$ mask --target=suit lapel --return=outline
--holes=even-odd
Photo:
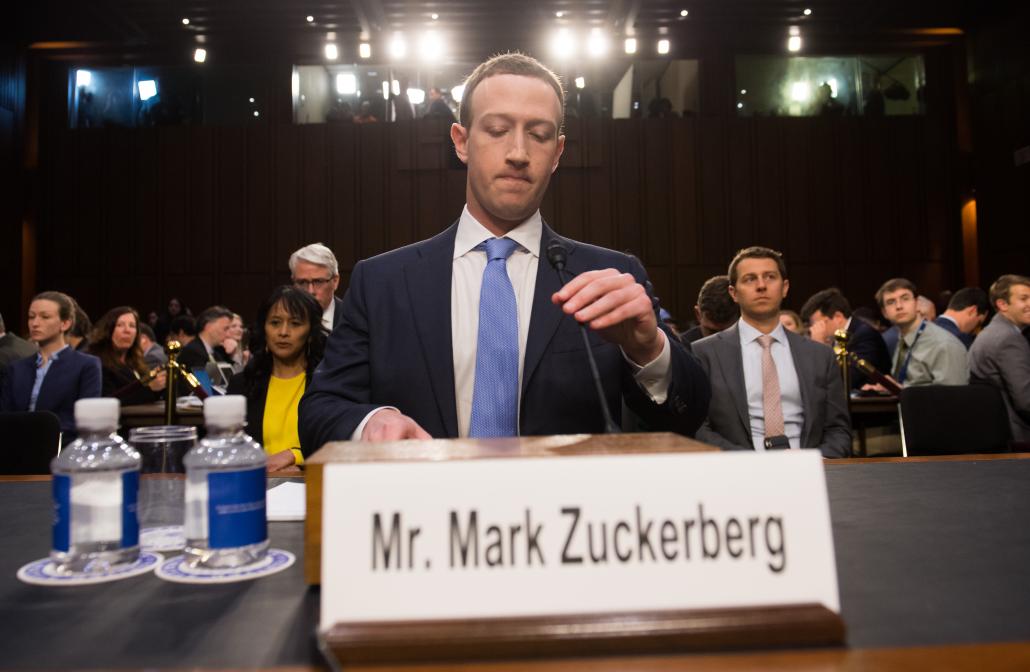
[[[738,326],[734,326],[719,333],[717,342],[722,350],[718,358],[719,365],[725,380],[726,380],[739,417],[747,436],[751,437],[750,422],[746,388],[743,369],[742,351]]]
[[[451,323],[451,286],[454,245],[457,229],[457,222],[448,229],[419,247],[420,259],[404,268],[411,310],[434,394],[441,416],[442,424],[448,436],[458,436],[455,394]]]
[[[801,398],[803,423],[801,435],[801,446],[810,446],[809,433],[811,428],[809,402],[813,397],[812,385],[815,377],[808,360],[801,355],[800,351],[803,345],[803,338],[788,331],[784,330],[786,334],[799,383]]]
[[[532,310],[523,367],[522,395],[524,395],[530,381],[558,327],[564,314],[560,308],[551,302],[551,296],[560,289],[561,285],[556,271],[552,268],[546,257],[546,250],[551,241],[557,239],[568,249],[568,258],[566,268],[569,275],[573,275],[583,270],[576,267],[574,259],[575,244],[556,235],[547,225],[543,223]]]
[[[55,398],[54,403],[49,403],[51,396],[63,387],[58,382],[66,365],[66,359],[70,358],[71,348],[61,353],[60,357],[52,361],[46,375],[40,388],[36,403],[36,408],[45,407],[43,408],[57,406]],[[31,396],[31,383],[30,385],[30,398]]]

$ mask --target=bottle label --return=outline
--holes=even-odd
[[[139,545],[138,499],[139,485],[139,470],[135,470],[122,473],[122,528],[121,547],[130,548]]]
[[[234,548],[260,543],[267,540],[266,498],[266,481],[264,466],[252,469],[228,472],[213,472],[208,474],[208,503],[209,549]]]
[[[52,546],[55,551],[68,552],[70,547],[71,492],[71,476],[54,474],[52,481],[54,514],[52,526]]]

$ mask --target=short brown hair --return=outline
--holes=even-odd
[[[893,278],[886,281],[877,291],[875,295],[875,299],[880,307],[884,308],[883,298],[886,293],[906,289],[912,292],[914,299],[918,297],[918,291],[914,283],[905,278]]]
[[[552,71],[534,58],[517,52],[496,55],[477,66],[465,81],[459,109],[459,124],[468,129],[472,120],[471,102],[474,91],[483,80],[493,76],[507,74],[537,78],[553,88],[560,103],[560,115],[558,129],[560,134],[564,122],[565,96],[560,78]]]
[[[1012,274],[1001,275],[990,287],[989,292],[991,306],[997,309],[997,301],[1002,300],[1008,303],[1010,302],[1012,286],[1023,285],[1030,286],[1030,277]]]
[[[730,263],[728,271],[729,284],[735,286],[738,279],[737,272],[738,265],[745,259],[755,258],[756,259],[771,259],[776,262],[781,277],[785,279],[788,277],[785,263],[782,253],[767,247],[757,246],[752,246],[739,250]]]

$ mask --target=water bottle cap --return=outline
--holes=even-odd
[[[243,424],[246,420],[246,397],[242,395],[228,395],[226,396],[212,396],[205,399],[203,408],[205,424],[224,427]]]
[[[118,425],[120,412],[120,401],[115,398],[89,398],[76,400],[74,407],[74,413],[77,430],[82,431],[99,431],[116,429]]]

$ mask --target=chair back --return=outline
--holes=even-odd
[[[57,415],[48,411],[0,413],[0,434],[4,447],[0,453],[0,474],[14,475],[50,474],[50,462],[58,453],[61,437],[60,422]]]
[[[901,422],[903,455],[908,456],[995,453],[1009,452],[1010,430],[1007,412],[999,390],[991,385],[976,384],[961,386],[920,386],[904,388],[899,396],[899,413]]]

